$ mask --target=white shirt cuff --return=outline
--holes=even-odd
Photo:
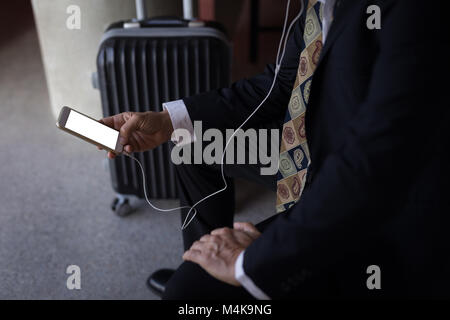
[[[168,111],[172,124],[174,131],[172,135],[172,141],[178,146],[182,146],[196,141],[193,125],[186,107],[182,99],[168,102],[162,104],[163,108]],[[188,135],[184,134],[186,130],[190,133]]]
[[[244,257],[245,250],[240,253],[235,263],[235,277],[238,282],[254,297],[257,299],[262,300],[270,300],[270,297],[264,293],[261,289],[257,287],[253,281],[246,275],[243,267]]]

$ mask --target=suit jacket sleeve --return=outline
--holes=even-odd
[[[228,87],[189,97],[183,99],[188,111],[190,117],[192,121],[202,121],[202,126],[204,130],[211,128],[223,129],[232,128],[237,128],[256,108],[261,102],[268,92],[273,80],[275,69],[273,64],[267,66],[264,73],[251,78],[238,81]],[[250,128],[258,124],[262,124],[278,120],[282,123],[296,76],[301,49],[300,48],[303,29],[299,19],[293,27],[294,30],[289,38],[286,49],[286,53],[278,75],[277,80],[271,95],[255,115],[250,120],[245,127]]]
[[[245,250],[244,271],[269,297],[278,298],[289,296],[289,291],[310,287],[308,281],[314,281],[314,275],[339,265],[352,250],[361,243],[361,239],[387,220],[386,212],[392,212],[392,206],[400,204],[418,164],[411,159],[411,150],[416,150],[425,143],[427,130],[431,127],[431,116],[438,117],[439,111],[424,101],[427,80],[418,72],[418,68],[425,60],[422,55],[423,47],[423,17],[417,2],[405,1],[385,1],[382,10],[382,29],[377,31],[378,49],[367,96],[354,118],[347,126],[345,144],[336,152],[326,155],[315,170],[312,182],[305,191],[300,202],[277,218],[262,235]],[[427,112],[421,111],[427,105]]]

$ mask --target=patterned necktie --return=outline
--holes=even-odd
[[[323,4],[315,0],[310,0],[308,3],[304,34],[302,41],[302,49],[296,79],[289,103],[282,132],[282,139],[280,149],[279,170],[277,174],[277,212],[283,212],[292,206],[300,199],[305,183],[305,179],[308,167],[310,163],[310,156],[305,133],[305,114],[308,103],[313,74],[317,65],[322,47],[322,26]]]

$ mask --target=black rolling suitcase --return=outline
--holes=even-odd
[[[165,18],[145,19],[142,15],[145,10],[143,1],[136,0],[138,19],[118,22],[111,25],[102,37],[97,58],[97,75],[96,84],[100,91],[104,117],[127,111],[160,111],[163,103],[229,85],[231,65],[231,48],[224,33],[217,24],[185,19]],[[177,194],[174,169],[170,156],[169,144],[165,144],[153,150],[134,154],[143,164],[146,174],[149,197],[163,199],[177,198]],[[112,204],[112,209],[119,215],[124,216],[131,212],[128,195],[144,198],[141,173],[136,163],[127,157],[118,157],[109,161],[112,185],[117,195]]]

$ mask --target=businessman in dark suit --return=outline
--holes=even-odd
[[[304,11],[289,38],[285,56],[272,93],[262,107],[247,123],[245,128],[277,128],[281,130],[280,157],[284,156],[286,167],[281,161],[278,176],[261,176],[256,166],[224,165],[230,189],[200,204],[196,218],[184,232],[185,262],[163,282],[161,272],[150,279],[151,285],[161,286],[165,299],[221,298],[245,298],[354,297],[448,297],[450,235],[449,198],[443,193],[450,188],[448,158],[444,152],[449,134],[444,125],[449,116],[443,83],[438,78],[445,73],[445,54],[449,52],[441,34],[439,4],[407,0],[354,0],[304,1]],[[270,64],[263,74],[235,83],[230,87],[183,99],[160,113],[127,113],[104,119],[105,123],[120,129],[126,151],[143,151],[169,140],[181,114],[186,110],[190,121],[202,121],[203,128],[236,128],[248,117],[265,96],[273,80],[275,69]],[[233,224],[234,198],[232,178],[237,176],[249,178],[277,191],[277,214],[256,226],[246,223]],[[177,169],[182,205],[191,205],[205,196],[223,187],[218,165],[178,165]],[[369,266],[377,266],[381,275],[381,289],[368,287]],[[374,5],[380,9],[380,28],[370,28],[368,7]]]

